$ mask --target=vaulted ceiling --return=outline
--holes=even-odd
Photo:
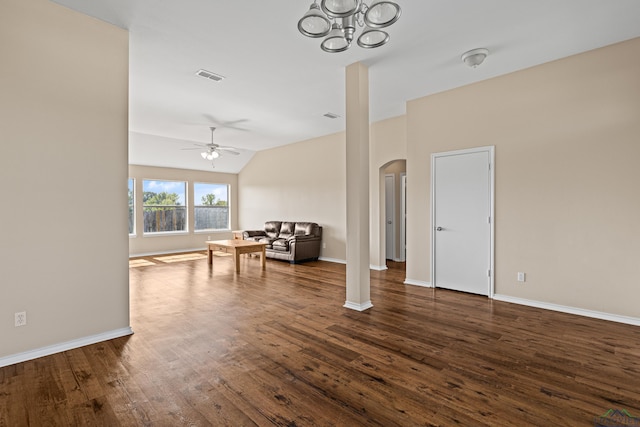
[[[343,53],[325,53],[319,47],[320,40],[303,37],[297,30],[297,23],[313,1],[149,0],[54,0],[60,4],[130,30],[130,163],[212,171],[211,164],[200,157],[198,150],[183,150],[211,140],[210,126],[217,126],[213,142],[239,148],[240,156],[225,155],[216,161],[215,171],[237,173],[257,151],[342,131],[345,127],[344,67],[359,60],[368,66],[370,77],[370,117],[372,122],[404,114],[407,101],[640,36],[640,1],[630,0],[396,0],[402,8],[402,17],[389,30],[391,41],[383,47],[368,50],[355,46]],[[465,66],[460,58],[465,51],[482,47],[491,51],[484,64],[474,69]],[[201,68],[226,77],[220,83],[195,75]],[[332,120],[323,116],[327,111],[342,116]]]

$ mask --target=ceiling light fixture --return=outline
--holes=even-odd
[[[362,0],[321,0],[320,5],[314,0],[309,9],[298,22],[298,29],[303,35],[313,38],[325,37],[321,44],[321,49],[327,52],[334,53],[345,51],[350,48],[356,32],[356,25],[365,28],[357,39],[357,44],[363,48],[375,48],[386,44],[389,40],[389,34],[382,30],[396,22],[401,14],[401,8],[396,2],[388,0],[372,0],[369,6]]]
[[[485,59],[489,53],[488,49],[483,48],[474,49],[466,52],[461,56],[462,61],[468,66],[472,68],[475,68],[482,64]]]
[[[201,154],[202,158],[208,160],[212,160],[220,157],[220,153],[214,148],[213,149],[209,149],[208,151],[201,152]]]

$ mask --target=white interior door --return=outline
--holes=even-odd
[[[477,294],[489,295],[491,284],[492,244],[492,188],[491,163],[493,156],[492,146],[480,149],[434,154],[432,158],[432,195],[433,207],[432,216],[433,280],[434,286]]]
[[[386,259],[395,260],[395,175],[385,175],[385,226],[386,248]]]

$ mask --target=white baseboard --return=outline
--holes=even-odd
[[[627,324],[636,326],[640,326],[640,318],[637,318],[625,316],[590,310],[544,302],[498,294],[494,294],[493,299],[495,300],[533,307],[577,315],[604,320]]]
[[[343,307],[347,308],[361,312],[371,308],[373,307],[373,305],[370,300],[366,302],[361,304],[346,301]]]
[[[346,265],[346,260],[336,259],[335,258],[319,257],[318,259],[321,261],[323,261],[335,263],[344,264]]]
[[[324,257],[319,257],[319,260],[328,262],[337,263],[345,265],[347,264],[346,260],[337,259]],[[387,266],[385,265],[379,266],[371,264],[370,265],[370,270],[378,271],[382,271],[387,270]]]
[[[133,330],[129,327],[73,340],[44,347],[0,358],[0,368],[6,366],[15,364],[66,351],[92,344],[133,334]]]
[[[183,253],[192,252],[203,251],[207,250],[207,247],[199,247],[201,248],[181,249],[177,249],[166,251],[155,252],[145,253],[133,254],[129,254],[129,258],[151,256],[165,255]]]
[[[404,282],[405,285],[411,285],[418,286],[422,287],[433,288],[432,284],[430,282],[426,282],[412,279],[406,278]]]

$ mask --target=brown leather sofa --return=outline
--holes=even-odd
[[[244,230],[243,235],[244,239],[267,243],[266,250],[266,256],[269,258],[288,261],[291,263],[296,263],[307,261],[317,260],[320,254],[322,234],[322,227],[316,223],[307,222],[269,221],[265,223],[264,230]]]

